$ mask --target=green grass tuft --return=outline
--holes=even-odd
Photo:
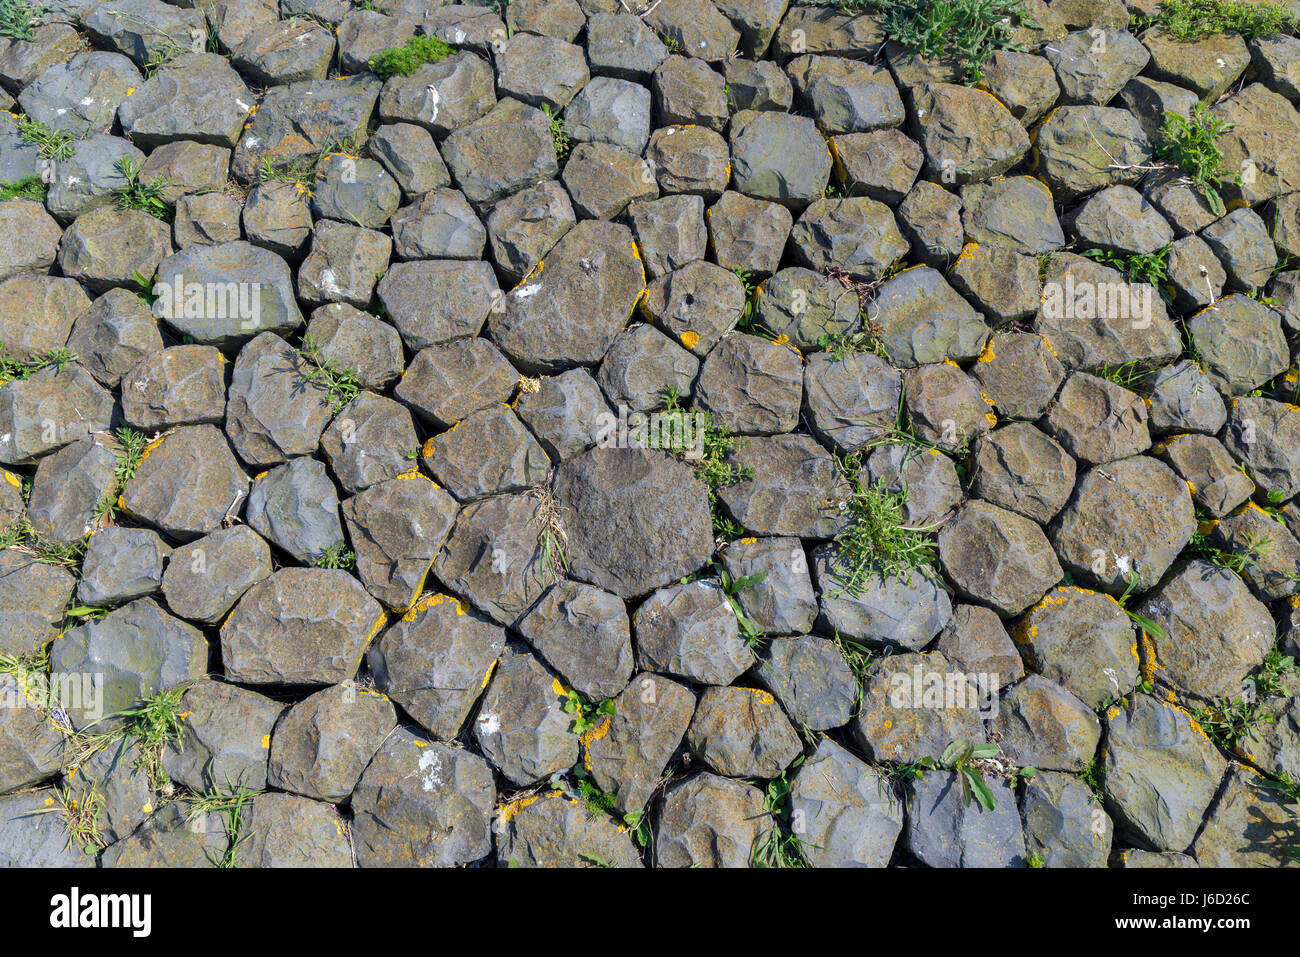
[[[168,186],[166,178],[160,175],[144,180],[141,174],[143,163],[129,156],[121,156],[115,165],[118,171],[127,181],[125,186],[119,191],[118,204],[120,208],[142,211],[164,222],[170,222],[173,214],[164,197]]]
[[[1265,2],[1244,2],[1240,0],[1164,0],[1153,22],[1162,27],[1176,40],[1189,42],[1199,40],[1212,35],[1234,32],[1248,39],[1269,35],[1294,33],[1298,25],[1283,5]]]
[[[836,550],[831,572],[849,594],[859,596],[868,579],[874,576],[908,575],[911,570],[932,565],[935,558],[935,543],[929,535],[935,527],[910,527],[904,524],[903,512],[906,501],[906,491],[890,491],[881,480],[867,485],[862,469],[859,452],[840,459],[840,465],[853,490],[847,507],[851,515],[852,523],[835,537]]]
[[[39,176],[33,174],[23,177],[15,182],[6,181],[0,182],[0,203],[15,198],[24,198],[44,203],[48,187]]]

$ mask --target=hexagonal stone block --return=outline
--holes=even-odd
[[[77,594],[79,602],[85,605],[103,605],[121,603],[159,591],[164,565],[172,549],[152,530],[109,526],[99,530],[92,535],[83,560]]]
[[[480,757],[464,749],[432,741],[400,727],[390,735],[365,771],[353,794],[353,834],[359,866],[454,866],[480,860],[492,851],[491,822],[497,793],[490,766]]]
[[[224,420],[226,408],[225,359],[216,347],[197,345],[179,345],[160,349],[142,359],[122,376],[121,400],[124,420],[130,425],[150,432],[172,428],[180,425],[209,424],[218,425]]]
[[[802,742],[772,695],[765,691],[732,687],[710,687],[703,692],[686,736],[691,751],[721,775],[732,777],[776,778],[803,751]]]
[[[1013,631],[1025,660],[1033,671],[1062,686],[1094,709],[1127,695],[1139,681],[1139,656],[1133,623],[1112,596],[1074,586],[1061,586],[1052,591],[1026,613]]]
[[[656,861],[663,867],[694,867],[738,868],[751,866],[757,848],[774,826],[763,806],[762,794],[756,787],[707,773],[702,773],[669,786],[663,796],[655,842]]]
[[[871,313],[892,363],[904,367],[942,362],[946,359],[961,360],[976,358],[982,350],[989,335],[989,329],[978,312],[957,293],[938,271],[927,266],[906,269],[885,282],[876,295]]]
[[[355,493],[410,470],[420,447],[412,416],[405,407],[389,398],[368,392],[363,392],[341,410],[321,436],[320,445],[336,478],[345,491]]]
[[[1240,577],[1225,569],[1197,559],[1184,565],[1146,596],[1136,611],[1160,626],[1164,636],[1147,632],[1148,654],[1155,654],[1157,680],[1178,690],[1185,699],[1205,704],[1240,695],[1246,675],[1256,671],[1273,645],[1276,628],[1266,606],[1255,598]]]
[[[482,262],[467,263],[457,260],[421,260],[414,262],[394,263],[378,284],[377,293],[388,315],[409,348],[416,351],[464,337],[476,336],[493,305],[501,295],[490,266]]]
[[[1105,714],[1106,732],[1103,784],[1107,808],[1114,819],[1118,830],[1157,850],[1184,850],[1192,843],[1206,810],[1219,787],[1227,764],[1188,712],[1145,694],[1133,695],[1127,708],[1112,705]]]
[[[642,867],[641,860],[625,828],[609,815],[591,812],[582,802],[561,792],[553,792],[520,798],[502,808],[494,824],[498,828],[497,863],[498,867]]]
[[[794,434],[747,438],[744,445],[728,454],[727,461],[745,471],[750,477],[718,489],[718,498],[729,515],[751,533],[758,535],[796,535],[800,537],[824,539],[831,538],[848,524],[849,517],[839,504],[851,498],[850,487],[829,453],[810,436]]]
[[[270,746],[267,781],[273,787],[331,803],[346,802],[371,759],[397,724],[396,712],[391,702],[382,694],[358,689],[353,682],[346,681],[316,693],[288,708],[276,723]]]
[[[1027,423],[1013,422],[979,438],[973,446],[974,460],[970,488],[972,493],[993,504],[1026,516],[1041,524],[1049,522],[1067,502],[1073,490],[1077,464],[1056,441]]]
[[[240,241],[212,245],[192,246],[162,260],[154,281],[154,315],[182,334],[201,344],[223,346],[248,339],[261,332],[286,333],[303,324],[288,266],[275,252]]]
[[[809,118],[766,111],[742,111],[733,117],[730,129],[734,189],[750,197],[776,202],[797,213],[822,196],[831,172],[832,158],[813,120]]]
[[[107,729],[121,726],[123,719],[116,716],[119,712],[140,706],[147,698],[199,677],[207,671],[209,646],[200,630],[166,613],[150,598],[142,598],[68,631],[55,640],[50,649],[50,675],[60,691],[59,702],[74,727],[83,728],[94,722]]]
[[[687,466],[658,451],[638,449],[595,449],[565,461],[557,469],[554,485],[555,500],[569,511],[563,518],[568,536],[569,574],[627,598],[638,596],[691,573],[706,562],[713,546],[706,490]],[[660,517],[670,512],[679,517],[672,523],[661,522]]]
[[[453,498],[422,475],[413,470],[394,479],[371,486],[343,502],[342,512],[355,553],[357,575],[370,593],[390,608],[403,610],[409,608],[420,595],[428,572],[454,521],[458,508]]]
[[[516,99],[502,99],[486,114],[453,132],[442,144],[442,154],[454,180],[470,202],[478,204],[492,203],[520,190],[556,176],[558,166],[547,117],[541,110]]]
[[[188,541],[217,530],[229,515],[237,515],[248,488],[248,478],[240,467],[223,434],[214,426],[198,425],[179,428],[147,446],[133,476],[124,488],[118,504],[128,515],[182,541]]]
[[[696,703],[695,694],[686,686],[652,673],[643,672],[635,676],[614,701],[614,712],[592,731],[583,735],[584,765],[600,788],[615,796],[615,809],[624,814],[641,812],[659,784],[663,771],[678,748],[689,725]]]
[[[253,482],[245,510],[245,519],[250,526],[272,543],[285,551],[301,564],[312,565],[329,549],[344,543],[343,530],[339,517],[337,491],[323,463],[307,456],[297,456],[286,463],[259,475]]]
[[[70,362],[60,368],[56,365],[48,366],[25,379],[14,380],[0,386],[0,464],[30,464],[39,458],[91,433],[109,431],[112,418],[112,397],[78,363]]]
[[[346,571],[311,568],[283,568],[245,593],[221,628],[222,655],[227,678],[241,683],[307,686],[337,683],[355,675],[366,645],[387,621],[381,607]]]
[[[472,707],[485,688],[505,648],[505,631],[473,612],[460,600],[436,593],[422,599],[377,639],[366,656],[377,685],[438,740],[455,739]]]
[[[1136,574],[1138,592],[1153,587],[1189,540],[1196,528],[1193,503],[1185,484],[1167,466],[1148,456],[1136,456],[1090,469],[1080,477],[1073,498],[1052,524],[1049,535],[1064,567],[1077,577],[1106,591],[1119,594],[1130,587],[1130,575]]]
[[[258,534],[246,526],[236,525],[197,539],[174,550],[163,574],[162,589],[169,608],[182,617],[206,624],[217,624],[248,588],[272,574],[271,549]]]
[[[570,732],[572,720],[562,707],[567,700],[567,690],[534,656],[508,648],[503,656],[481,705],[473,729],[476,740],[491,763],[511,782],[521,787],[530,785],[572,765],[579,756],[578,737]]]
[[[695,386],[697,407],[710,413],[715,422],[732,433],[768,435],[792,431],[797,425],[802,396],[803,370],[799,355],[792,349],[759,336],[732,332],[725,335],[701,366]]]
[[[527,615],[517,623],[519,632],[565,680],[592,701],[611,698],[627,687],[633,668],[630,624],[623,601],[612,594],[579,582],[563,581],[552,586]]]
[[[628,228],[613,223],[585,221],[572,228],[550,252],[541,269],[505,296],[503,308],[489,315],[488,332],[514,364],[526,373],[555,373],[576,365],[596,365],[625,324],[645,287],[645,273]]]
[[[796,834],[802,839],[801,850],[812,867],[858,866],[883,867],[889,863],[903,825],[903,805],[892,782],[830,739],[823,739],[812,756],[804,763],[791,786],[791,810],[799,816],[804,828]]]
[[[804,731],[821,731],[841,727],[850,720],[856,703],[858,690],[856,677],[834,643],[820,635],[803,635],[789,638],[776,638],[761,646],[758,665],[754,672],[755,679],[778,699],[793,721]]]
[[[179,738],[165,745],[162,757],[164,770],[171,778],[198,793],[218,792],[228,795],[242,788],[252,791],[264,790],[267,784],[267,766],[272,730],[283,709],[281,703],[254,692],[217,681],[205,679],[192,684],[180,699],[184,717]]]

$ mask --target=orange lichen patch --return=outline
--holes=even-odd
[[[985,417],[989,424],[991,428],[996,426],[998,422],[996,415],[991,412],[985,414]]]
[[[681,343],[688,349],[693,349],[699,343],[699,334],[691,330],[687,330],[681,334]]]
[[[1059,359],[1059,355],[1048,337],[1040,333],[1039,337],[1053,355],[1055,357]]]
[[[558,678],[553,678],[552,685],[552,692],[561,698],[568,698],[569,692]]]
[[[753,537],[746,537],[739,540],[739,544],[753,544],[758,540]]]
[[[413,744],[418,748],[424,748],[428,746],[428,742],[417,739],[413,739]]]
[[[420,478],[427,478],[419,471],[418,467],[413,467],[395,476],[395,479],[402,480],[408,480]]]
[[[424,444],[421,451],[423,457],[427,458],[432,456],[435,448],[435,437],[430,437]]]
[[[611,725],[611,720],[610,716],[606,715],[600,724],[591,726],[578,737],[585,751],[592,744],[606,736],[610,729]]]
[[[438,593],[425,596],[414,603],[407,609],[403,616],[403,620],[407,622],[413,621],[417,615],[430,608],[441,604],[444,600],[457,602],[457,613],[462,615],[467,612],[461,600],[453,596]]]
[[[992,340],[990,339],[977,359],[976,362],[990,362],[996,358]]]
[[[507,804],[500,809],[499,816],[502,824],[506,824],[525,809],[540,799],[541,795],[532,795]]]
[[[161,435],[146,445],[137,464],[137,471],[152,452],[161,445],[166,436]]]
[[[383,627],[387,621],[387,614],[382,611],[367,635],[366,644],[368,644]]]
[[[0,470],[3,471],[5,479],[10,485],[21,490],[21,481],[16,475],[6,470]]]
[[[759,689],[753,691],[753,698],[761,705],[765,707],[769,707],[775,703],[774,697],[769,693]]]
[[[271,741],[271,736],[269,733],[264,735],[261,740],[261,748],[269,750]]]
[[[129,88],[126,94],[128,97],[133,95],[137,88],[133,86]]]
[[[968,242],[963,248],[954,264],[962,262],[973,258],[974,254],[978,251],[980,247],[978,243],[972,242]]]
[[[802,354],[798,348],[791,342],[788,335],[783,333],[773,340],[775,344],[785,346],[802,358]]]
[[[954,368],[960,369],[960,366],[951,357],[947,357],[943,360],[943,364],[948,365]]]
[[[1142,632],[1143,640],[1141,644],[1141,658],[1139,662],[1139,670],[1143,680],[1149,684],[1154,684],[1157,670],[1162,670],[1163,666],[1159,664],[1154,642],[1143,628]]]
[[[480,690],[485,690],[499,662],[495,659],[488,667],[484,675]]]

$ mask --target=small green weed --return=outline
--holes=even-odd
[[[115,517],[118,507],[118,502],[126,485],[134,476],[149,440],[145,434],[127,427],[123,427],[116,430],[114,434],[119,446],[114,467],[114,485],[111,491],[98,503],[93,516],[96,521]]]
[[[162,766],[162,753],[167,743],[179,739],[182,729],[182,696],[194,682],[191,680],[144,698],[139,706],[120,711],[91,723],[71,737],[69,753],[69,764],[81,765],[91,756],[105,747],[128,737],[135,739],[138,768],[146,773],[153,787],[161,788],[171,780]],[[106,732],[93,733],[91,729],[109,718],[117,719],[119,723],[114,729]]]
[[[764,810],[771,816],[772,826],[753,847],[752,866],[763,868],[805,868],[809,866],[801,851],[805,843],[791,829],[792,813],[790,797],[791,786],[787,775],[802,765],[804,758],[802,754],[777,777],[768,782],[765,789]]]
[[[674,387],[666,390],[663,411],[671,415],[698,415],[694,429],[703,429],[702,450],[698,458],[689,461],[698,477],[707,487],[715,537],[720,540],[730,540],[740,536],[744,531],[736,522],[721,513],[718,492],[721,488],[754,478],[752,468],[727,461],[729,456],[744,445],[745,441],[717,423],[709,412],[691,412],[681,405],[677,389]],[[669,428],[668,433],[673,436],[686,434],[686,429]],[[672,449],[679,456],[685,458],[688,449]]]
[[[1159,289],[1161,284],[1167,277],[1167,260],[1171,247],[1167,245],[1153,253],[1141,254],[1121,255],[1111,251],[1094,248],[1084,251],[1082,255],[1119,271],[1125,275],[1129,282],[1139,282],[1150,283]]]
[[[567,131],[564,118],[561,113],[544,104],[543,111],[548,118],[550,132],[556,156],[561,162],[567,157],[572,147],[571,139]]]
[[[143,163],[129,156],[121,156],[115,165],[118,171],[127,181],[125,186],[119,191],[118,204],[121,208],[139,210],[165,222],[171,222],[172,211],[164,199],[168,185],[166,178],[160,175],[146,180],[141,175]]]
[[[998,50],[1019,50],[1023,48],[1012,39],[1017,22],[1034,25],[1019,0],[874,0],[872,6],[882,14],[882,24],[885,34],[907,49],[924,57],[953,59],[961,66],[966,84],[972,84],[982,79],[984,68]]]
[[[314,564],[318,568],[351,570],[355,568],[356,560],[355,553],[347,548],[345,543],[337,542],[325,548]]]
[[[360,393],[360,386],[356,371],[350,368],[343,368],[324,355],[318,343],[309,335],[304,335],[301,342],[300,353],[305,360],[305,369],[301,374],[305,380],[319,385],[327,391],[333,410],[336,415]]]
[[[751,647],[761,644],[765,639],[763,632],[744,611],[737,597],[738,592],[744,589],[761,583],[765,578],[765,573],[746,576],[734,580],[724,567],[719,566],[718,570],[722,589],[730,606],[738,621],[742,636]]]
[[[371,71],[383,81],[395,76],[410,77],[421,65],[440,62],[454,52],[452,46],[437,36],[414,35],[404,45],[387,48],[370,59],[369,64]]]
[[[592,728],[602,716],[612,716],[615,712],[615,706],[612,699],[606,698],[597,703],[590,703],[577,689],[569,689],[562,709],[573,716],[573,723],[570,728],[571,733],[582,735]]]
[[[30,3],[25,0],[0,0],[0,36],[26,41],[34,39],[34,31],[40,20],[48,11],[48,7],[40,3]]]
[[[1224,180],[1223,154],[1217,143],[1218,137],[1231,128],[1198,102],[1186,118],[1176,113],[1166,112],[1163,123],[1156,136],[1155,150],[1157,157],[1171,162],[1184,172],[1205,198],[1212,211],[1219,216],[1226,210],[1218,189]]]
[[[822,334],[817,341],[822,349],[826,350],[831,361],[836,362],[842,361],[847,355],[869,353],[889,360],[887,348],[879,333],[868,325],[867,328],[848,333]]]
[[[242,834],[245,809],[256,795],[264,792],[247,788],[243,783],[233,787],[227,780],[227,792],[213,790],[192,796],[188,802],[187,820],[191,821],[203,814],[217,814],[224,817],[227,841],[227,846],[221,858],[214,862],[218,868],[234,868],[238,866],[237,855],[240,848],[247,840],[249,835]]]
[[[28,359],[22,360],[10,355],[4,347],[0,344],[0,385],[10,381],[25,379],[48,367],[53,366],[60,372],[67,363],[78,360],[78,356],[65,348],[57,348],[42,354],[34,355]]]
[[[21,139],[37,145],[41,156],[48,159],[59,160],[67,160],[72,158],[74,151],[74,140],[71,134],[65,131],[56,131],[39,121],[22,114],[16,116],[16,126]]]

